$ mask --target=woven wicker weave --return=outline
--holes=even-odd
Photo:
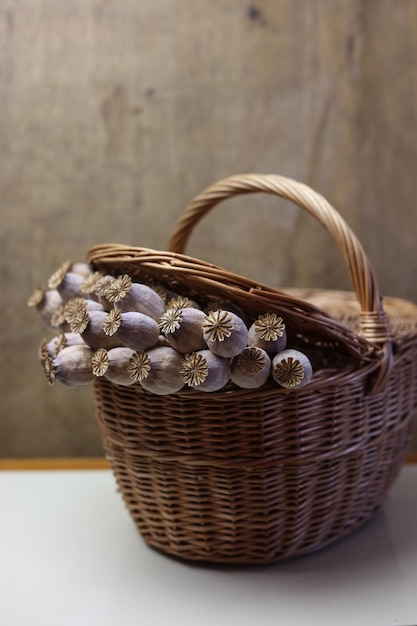
[[[88,255],[94,268],[115,274],[128,273],[140,281],[154,281],[205,302],[215,297],[230,300],[252,316],[275,310],[286,320],[289,340],[311,354],[315,369],[311,383],[299,391],[288,392],[271,383],[253,391],[230,386],[218,392],[204,393],[188,388],[168,396],[154,396],[138,384],[125,388],[101,379],[95,383],[97,414],[106,452],[128,508],[143,538],[151,545],[167,553],[188,559],[237,564],[269,563],[320,549],[358,528],[380,507],[404,460],[414,424],[417,402],[417,306],[404,300],[381,299],[373,271],[357,238],[327,201],[305,185],[274,175],[242,175],[223,180],[198,195],[185,209],[170,240],[168,252],[112,244],[95,246]],[[281,292],[183,254],[194,225],[217,203],[233,195],[262,191],[290,199],[314,216],[332,235],[342,252],[351,275],[354,292],[288,290]]]

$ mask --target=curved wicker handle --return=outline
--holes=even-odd
[[[361,326],[361,335],[370,342],[381,344],[384,350],[384,357],[377,386],[379,390],[386,382],[390,367],[392,352],[389,325],[383,309],[375,274],[360,242],[343,219],[324,197],[306,185],[283,176],[275,175],[246,174],[226,178],[208,187],[194,198],[185,208],[171,236],[168,246],[170,252],[183,253],[192,230],[200,220],[210,209],[223,200],[241,194],[263,192],[274,194],[292,201],[300,207],[304,209],[326,228],[341,250],[348,268],[356,295],[361,308],[360,322]]]

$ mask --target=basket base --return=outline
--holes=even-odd
[[[222,468],[201,469],[194,471],[177,463],[163,463],[147,459],[126,460],[126,451],[111,449],[107,453],[123,498],[142,538],[153,548],[170,556],[193,562],[244,565],[263,565],[293,558],[320,550],[351,534],[370,520],[383,503],[391,483],[399,472],[401,464],[394,471],[391,467],[389,484],[376,484],[369,465],[364,462],[360,476],[357,471],[357,458],[351,460],[350,467],[346,459],[338,462],[338,469],[333,462],[321,467],[288,468],[281,465],[261,472],[226,471]],[[305,490],[312,492],[309,499]],[[345,480],[350,471],[351,479]],[[325,492],[329,494],[326,502]]]
[[[240,560],[233,559],[229,561],[225,561],[221,556],[218,560],[209,557],[205,559],[194,556],[196,555],[187,556],[170,551],[170,548],[162,548],[145,538],[139,530],[137,523],[136,525],[139,536],[150,549],[165,557],[184,564],[191,564],[196,567],[222,569],[232,569],[246,567],[254,568],[258,567],[271,566],[275,564],[289,562],[299,559],[306,558],[320,552],[330,549],[334,545],[344,541],[349,541],[350,538],[373,522],[383,510],[383,504],[374,510],[367,519],[362,520],[352,529],[347,530],[346,534],[331,538],[319,545],[294,554],[285,554],[272,558],[249,560],[244,557]]]

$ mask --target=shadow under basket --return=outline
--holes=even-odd
[[[241,175],[221,181],[202,192],[185,208],[165,252],[112,244],[96,246],[89,252],[89,261],[95,269],[114,274],[129,273],[135,280],[156,283],[206,302],[213,298],[227,299],[251,316],[276,310],[286,321],[290,340],[311,354],[315,369],[311,383],[298,391],[288,391],[271,382],[255,390],[240,389],[230,384],[219,392],[206,393],[187,387],[176,393],[162,396],[150,393],[138,383],[126,388],[99,378],[94,384],[97,416],[107,456],[125,502],[144,540],[163,552],[186,559],[228,564],[265,564],[316,551],[358,529],[381,506],[404,461],[413,431],[417,404],[417,306],[404,300],[380,297],[374,274],[359,242],[336,211],[319,194],[299,183],[274,175]],[[211,207],[229,196],[260,191],[290,199],[310,213],[331,233],[342,251],[353,281],[354,292],[285,290],[281,292],[185,255],[183,249],[194,226]]]

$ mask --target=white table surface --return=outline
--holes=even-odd
[[[0,471],[0,626],[256,626],[271,624],[285,626],[408,626],[417,624],[417,464],[404,467],[383,509],[361,530],[319,553],[283,563],[259,567],[225,568],[184,563],[163,555],[148,547],[139,536],[115,486],[110,471]]]

